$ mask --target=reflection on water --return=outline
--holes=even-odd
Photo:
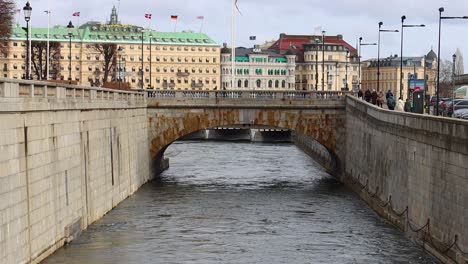
[[[165,152],[171,163],[171,168],[162,175],[162,181],[149,183],[99,221],[94,224],[78,239],[43,262],[46,263],[198,263],[202,264],[217,263],[438,263],[434,259],[404,237],[402,233],[386,223],[368,208],[358,197],[327,174],[314,162],[292,144],[269,144],[202,142],[176,142]]]

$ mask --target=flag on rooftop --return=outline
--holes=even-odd
[[[80,12],[75,12],[71,15],[74,16],[79,17],[80,16]]]
[[[176,15],[171,15],[171,20],[177,20],[178,18],[178,16]]]
[[[152,14],[145,14],[145,18],[150,19],[152,19]]]

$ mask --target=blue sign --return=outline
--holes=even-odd
[[[409,82],[409,89],[411,90],[415,90],[415,87],[418,90],[424,90],[425,88],[425,83],[423,79],[419,79],[415,80],[414,79],[410,79]]]

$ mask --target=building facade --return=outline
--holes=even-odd
[[[357,50],[345,41],[342,35],[331,36],[313,35],[294,35],[280,34],[280,38],[269,48],[285,54],[289,50],[294,50],[296,55],[296,82],[295,86],[297,90],[318,90],[331,91],[350,90],[357,87],[358,82],[359,64]]]
[[[249,48],[236,48],[234,69],[235,73],[234,88],[232,85],[232,71],[231,50],[225,45],[221,52],[221,72],[222,88],[226,90],[233,89],[268,90],[295,90],[295,69],[296,67],[294,54],[288,54],[282,55],[270,50],[263,50],[259,48],[247,49]]]
[[[49,80],[69,80],[69,63],[71,59],[71,80],[75,83],[84,85],[101,86],[106,82],[117,82],[121,81],[129,84],[131,88],[173,89],[182,90],[211,90],[220,87],[220,46],[205,34],[188,31],[178,32],[162,32],[146,29],[136,26],[118,23],[117,13],[114,7],[109,23],[89,22],[72,30],[71,47],[70,57],[70,40],[67,27],[57,26],[50,29],[49,37],[51,49],[51,62],[49,68]],[[7,78],[24,78],[26,70],[26,33],[18,24],[13,30],[10,42],[10,50],[6,57],[0,58],[1,76]],[[31,32],[32,52],[32,66],[31,75],[33,79],[45,79],[46,65],[45,49],[47,38],[47,28],[32,28]]]
[[[380,59],[380,90],[385,91],[391,90],[395,97],[399,99],[402,95],[403,100],[406,100],[414,88],[424,89],[425,85],[427,86],[427,92],[432,95],[435,91],[435,87],[437,82],[437,55],[431,50],[426,56],[420,57],[403,57],[403,94],[400,95],[400,74],[401,62],[400,58],[396,55],[389,57]],[[362,62],[362,84],[361,86],[363,90],[377,90],[377,74],[378,70],[377,63],[377,59],[372,59]],[[424,82],[424,77],[426,74],[426,79]]]

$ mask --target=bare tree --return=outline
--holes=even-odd
[[[98,52],[98,54],[104,56],[103,75],[102,83],[104,83],[108,82],[108,79],[111,74],[111,80],[114,81],[115,79],[115,70],[112,70],[116,67],[117,55],[117,46],[118,45],[110,43],[112,44],[94,44],[92,47],[94,51]]]
[[[47,75],[47,68],[49,67],[50,76],[48,77],[51,79],[57,79],[60,70],[60,55],[61,51],[60,47],[60,43],[56,42],[49,42],[50,56],[49,62],[50,64],[50,68],[47,64],[47,42],[43,41],[31,41],[31,59],[33,70],[33,74],[39,79],[46,79]]]
[[[442,60],[440,63],[440,73],[439,88],[439,92],[440,96],[445,97],[446,97],[450,95],[452,90],[453,70],[453,63],[450,61],[446,60]],[[434,74],[434,79],[433,81],[436,86],[438,81],[437,77],[437,73]]]
[[[10,38],[15,11],[15,2],[11,0],[0,0],[0,54],[4,55],[8,53],[8,42]]]

